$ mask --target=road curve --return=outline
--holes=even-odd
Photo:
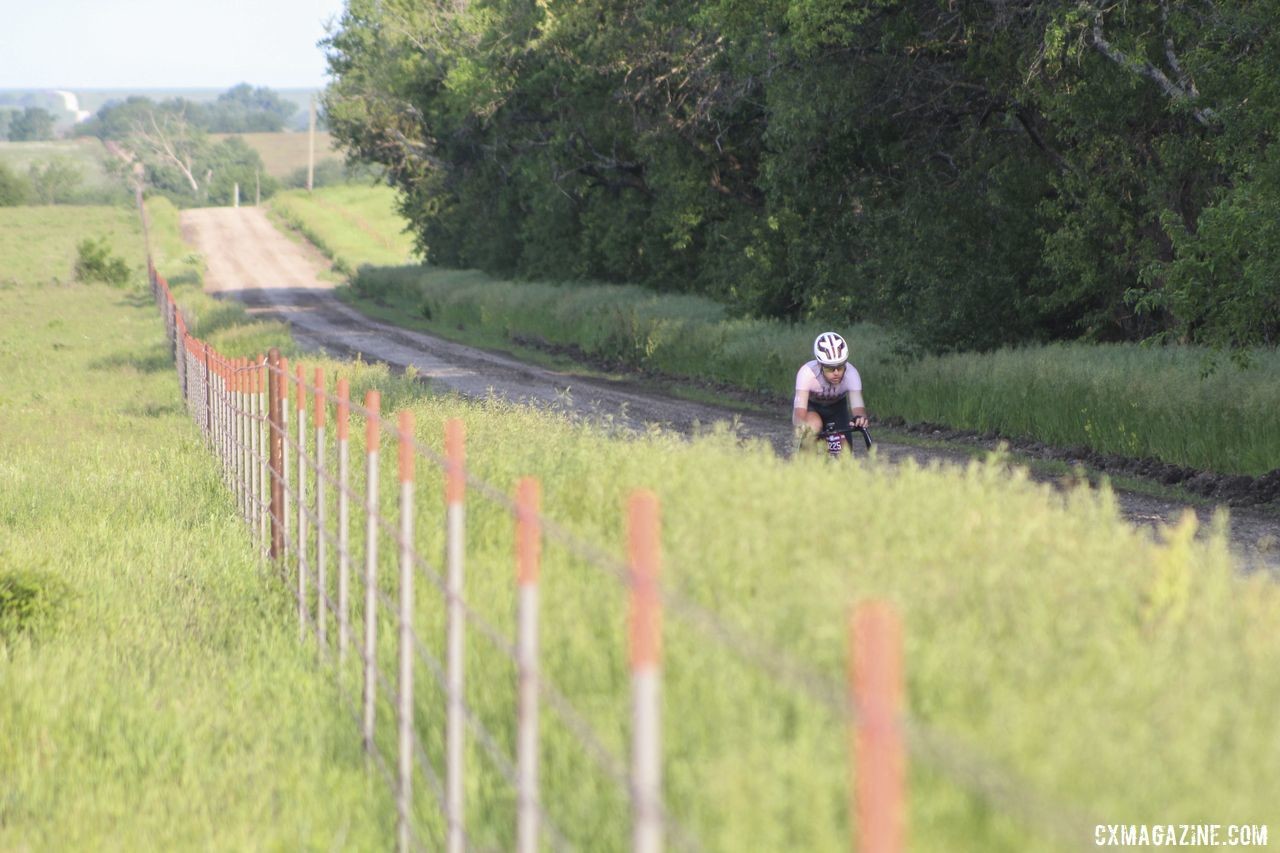
[[[766,439],[783,453],[791,438],[788,412],[770,418],[662,395],[624,381],[609,381],[538,367],[508,356],[477,349],[370,319],[339,301],[332,293],[334,285],[321,277],[329,263],[312,245],[287,237],[274,227],[260,208],[194,208],[181,213],[183,237],[206,259],[205,290],[217,296],[241,300],[252,314],[289,323],[295,340],[305,348],[337,356],[361,354],[367,361],[381,361],[398,368],[413,367],[429,385],[471,397],[499,396],[512,400],[610,419],[621,427],[640,429],[651,422],[687,435],[718,422],[735,422],[739,434]],[[1268,567],[1280,570],[1280,520],[1267,513],[1239,508],[1232,510],[1232,546],[1244,568]],[[1119,491],[1117,497],[1123,513],[1135,525],[1154,527],[1176,521],[1187,505]],[[910,457],[920,462],[968,462],[968,454],[878,442],[878,453],[889,461]],[[1205,523],[1213,510],[1196,508]]]

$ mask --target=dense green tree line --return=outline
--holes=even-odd
[[[1280,339],[1280,35],[1280,0],[1129,0],[717,0],[688,4],[627,0],[352,0],[327,43],[332,82],[324,103],[332,130],[356,157],[385,165],[429,259],[510,274],[614,280],[716,295],[757,314],[886,320],[909,327],[930,347],[989,347],[1022,340],[1171,338],[1232,346]]]
[[[139,121],[146,122],[149,115],[158,111],[181,115],[186,123],[196,130],[212,133],[279,132],[297,110],[297,105],[267,87],[253,87],[246,83],[242,83],[220,94],[212,102],[201,102],[179,97],[166,99],[158,103],[145,96],[134,96],[108,102],[93,117],[75,127],[75,136],[93,135],[103,139],[122,140],[134,131]]]

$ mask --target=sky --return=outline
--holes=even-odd
[[[316,43],[325,36],[325,21],[338,19],[344,7],[344,0],[0,0],[0,89],[145,89],[204,88],[224,90],[241,82],[278,89],[322,87],[326,82],[324,55]]]

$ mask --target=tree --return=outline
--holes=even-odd
[[[259,153],[238,137],[230,137],[210,147],[200,160],[209,175],[205,185],[205,201],[210,204],[227,205],[233,203],[236,183],[240,188],[241,196],[252,193],[260,180],[263,197],[272,195],[278,187],[278,182],[270,176],[263,174],[263,163]]]
[[[8,137],[10,141],[39,141],[52,139],[55,119],[51,113],[41,107],[27,107],[21,112],[13,115],[9,123]]]
[[[138,154],[148,171],[148,182],[162,188],[173,189],[179,181],[184,182],[192,195],[199,194],[201,187],[197,176],[199,159],[207,145],[205,135],[190,124],[182,111],[169,108],[155,108],[136,112],[126,143],[130,150]]]
[[[209,116],[205,129],[211,132],[278,132],[297,111],[297,105],[283,98],[271,89],[264,87],[255,88],[246,83],[241,83],[218,96],[216,103],[208,111]]]
[[[139,123],[145,124],[149,121],[149,117],[157,108],[156,103],[144,96],[131,96],[123,101],[109,101],[91,118],[77,125],[73,131],[76,136],[95,136],[104,140],[124,141]]]

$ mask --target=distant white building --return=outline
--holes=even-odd
[[[63,100],[64,109],[72,115],[74,123],[79,123],[84,121],[91,117],[91,113],[87,111],[80,109],[77,95],[73,91],[57,90],[52,93]]]

